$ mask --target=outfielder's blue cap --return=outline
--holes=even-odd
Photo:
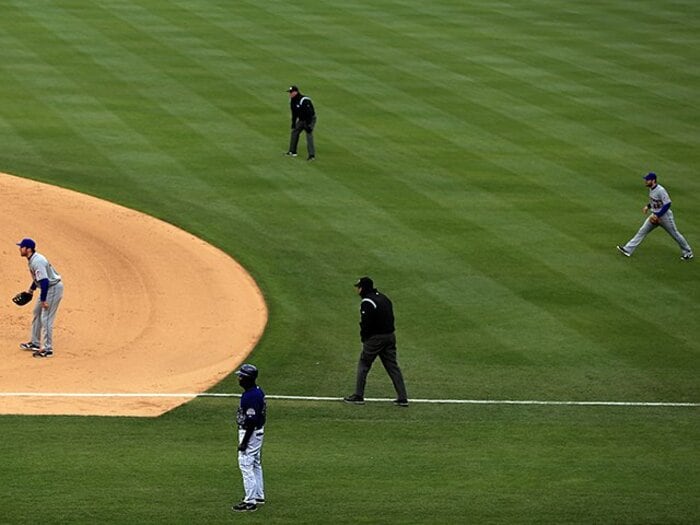
[[[644,176],[644,179],[648,181],[651,180],[655,180],[657,179],[657,175],[653,172],[649,172],[648,174]]]
[[[29,248],[33,250],[35,249],[36,245],[36,244],[34,240],[30,238],[25,238],[20,241],[20,243],[17,243],[17,246],[25,248]]]

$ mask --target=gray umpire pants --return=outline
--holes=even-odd
[[[309,156],[315,156],[315,149],[313,131],[316,124],[316,118],[315,115],[310,122],[299,120],[298,119],[291,132],[289,151],[293,153],[297,153],[298,142],[301,134],[304,130],[306,132],[307,150]]]
[[[63,296],[64,284],[60,281],[49,287],[46,300],[49,306],[48,308],[44,309],[40,300],[38,298],[34,307],[31,335],[31,340],[34,344],[41,345],[43,350],[48,351],[53,351],[53,326],[58,308]],[[43,338],[43,346],[41,344]]]
[[[379,357],[392,382],[397,394],[398,399],[407,400],[407,394],[402,373],[397,362],[396,336],[392,333],[390,334],[381,334],[372,336],[363,342],[363,347],[358,364],[356,386],[355,394],[359,396],[364,397],[365,388],[367,376],[375,359]]]
[[[692,249],[685,238],[678,230],[675,224],[673,213],[670,209],[660,218],[659,224],[654,224],[650,222],[648,217],[633,238],[628,241],[624,248],[628,253],[632,254],[650,232],[659,226],[666,230],[671,237],[678,243],[682,251],[682,255],[688,255],[692,253]]]

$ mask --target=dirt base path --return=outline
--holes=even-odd
[[[87,195],[0,173],[0,414],[45,414],[157,416],[189,400],[185,398],[123,397],[63,397],[7,396],[6,393],[139,393],[200,393],[231,373],[258,342],[267,321],[267,307],[255,282],[242,267],[222,251],[173,226],[143,214]],[[45,254],[63,278],[65,290],[54,328],[54,358],[36,359],[18,348],[19,343],[29,340],[33,303],[19,308],[9,299],[31,283],[26,259],[20,257],[16,242],[27,236],[37,241],[37,252]]]

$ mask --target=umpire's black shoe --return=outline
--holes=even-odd
[[[347,396],[343,398],[343,401],[350,404],[360,405],[364,405],[365,403],[364,398],[361,396],[354,394],[353,395]]]
[[[232,505],[232,510],[236,512],[253,512],[257,510],[257,505],[254,503],[249,503],[242,501],[241,502],[233,506]]]
[[[408,407],[409,405],[408,400],[404,399],[397,399],[393,401],[393,403],[395,406],[404,407]]]
[[[315,155],[309,155],[307,159],[307,161],[314,161],[315,159]]]

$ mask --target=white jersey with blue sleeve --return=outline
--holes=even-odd
[[[35,253],[28,259],[29,269],[33,280],[37,283],[44,279],[48,279],[49,286],[53,285],[60,281],[61,277],[45,257],[39,253]]]
[[[649,205],[652,212],[657,213],[662,210],[665,206],[667,208],[670,206],[671,202],[670,196],[664,187],[658,184],[649,190]]]

